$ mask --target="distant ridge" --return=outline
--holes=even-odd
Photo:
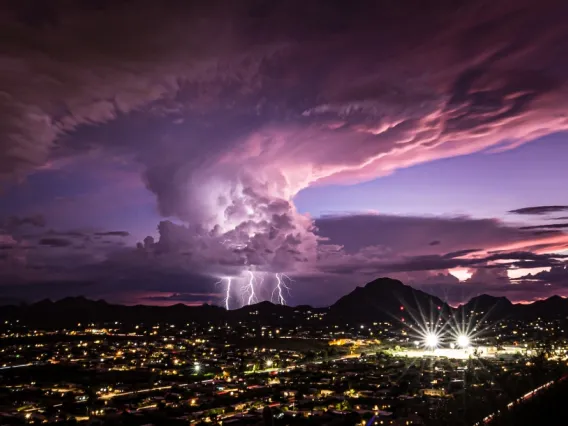
[[[481,315],[488,319],[510,318],[523,320],[568,318],[568,299],[557,296],[527,304],[514,304],[504,297],[497,297],[485,294],[473,298],[457,308],[453,308],[439,298],[390,278],[383,277],[369,282],[363,287],[357,287],[351,292],[343,296],[330,306],[325,308],[315,308],[305,305],[295,307],[275,304],[266,301],[229,311],[215,305],[189,306],[180,303],[166,307],[142,305],[130,306],[110,304],[103,300],[91,300],[84,297],[69,297],[56,301],[46,299],[32,304],[4,305],[0,310],[0,320],[18,320],[26,324],[50,327],[66,327],[80,323],[94,323],[118,321],[122,323],[151,323],[160,322],[183,323],[191,322],[202,323],[218,323],[230,321],[243,321],[282,324],[303,321],[307,315],[321,313],[324,321],[338,323],[374,321],[397,319],[403,321],[409,321],[420,314],[425,317],[435,317],[457,312],[467,317],[473,313]]]

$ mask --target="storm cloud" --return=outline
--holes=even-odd
[[[539,206],[527,207],[514,210],[511,210],[509,213],[524,215],[541,215],[566,211],[568,211],[568,206],[562,205],[557,205],[553,206]]]
[[[514,226],[490,219],[377,216],[351,216],[315,219],[298,211],[293,200],[300,190],[315,185],[361,182],[429,161],[484,151],[499,152],[567,128],[568,70],[568,28],[565,24],[568,6],[564,1],[543,0],[535,9],[533,1],[440,1],[427,5],[423,2],[360,2],[348,5],[340,2],[176,1],[165,3],[137,1],[135,14],[130,2],[50,2],[38,10],[18,1],[3,6],[0,21],[0,176],[12,182],[42,171],[68,167],[79,159],[126,164],[139,173],[141,182],[155,197],[157,210],[163,217],[155,232],[133,249],[92,249],[81,267],[110,262],[126,275],[140,263],[149,262],[159,270],[173,266],[216,277],[248,269],[299,274],[333,274],[445,270],[496,261],[489,251],[543,253],[567,248],[565,233],[531,235]],[[70,236],[44,235],[36,245],[61,250],[77,244]],[[563,211],[566,206],[540,206],[513,210],[517,215],[540,214]],[[23,242],[16,239],[19,252],[16,258],[34,264]],[[93,237],[129,237],[127,231],[89,233]],[[39,264],[62,268],[47,252]],[[516,259],[510,262],[537,263],[546,259]],[[4,245],[12,244],[13,234],[7,231]]]

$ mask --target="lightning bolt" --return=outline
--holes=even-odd
[[[214,283],[217,285],[223,284],[223,281],[226,280],[225,294],[225,298],[223,300],[226,310],[229,310],[230,304],[230,296],[232,281],[233,277],[225,277]]]
[[[226,291],[226,295],[224,301],[226,309],[227,310],[229,310],[230,292],[231,291],[232,277],[228,277],[226,278],[227,282]]]
[[[272,293],[271,301],[273,301],[276,292],[276,302],[282,305],[286,305],[286,301],[283,294],[283,288],[290,294],[290,288],[285,284],[285,279],[292,281],[289,277],[284,274],[279,274],[275,274],[277,284]]]
[[[256,278],[253,272],[251,271],[247,271],[249,275],[249,279],[248,283],[244,285],[243,290],[243,298],[246,298],[246,295],[248,295],[247,303],[245,304],[251,305],[249,304],[257,303],[258,301],[255,291]]]

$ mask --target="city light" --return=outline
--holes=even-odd
[[[431,348],[436,348],[439,342],[439,336],[434,333],[431,332],[425,335],[424,342],[425,346]]]
[[[196,373],[200,373],[199,372],[201,368],[200,364],[199,363],[195,363],[194,368],[194,370]]]
[[[266,367],[270,368],[271,367],[273,366],[273,361],[269,359],[270,360],[266,360]]]
[[[466,348],[470,346],[470,339],[467,335],[463,334],[462,334],[458,336],[457,341],[457,345],[462,348]]]

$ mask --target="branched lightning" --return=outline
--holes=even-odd
[[[255,290],[256,281],[257,279],[252,271],[247,271],[249,275],[249,278],[248,283],[243,286],[243,298],[245,299],[248,294],[248,298],[246,304],[251,305],[249,304],[257,303],[258,301]]]
[[[245,272],[248,276],[233,277],[229,276],[222,277],[214,284],[223,286],[223,292],[224,296],[223,301],[224,306],[228,311],[231,307],[232,302],[234,306],[235,290],[235,285],[240,293],[242,306],[254,304],[264,299],[263,295],[263,284],[265,280],[265,273],[261,272],[255,272],[250,270]],[[287,304],[285,293],[290,294],[290,289],[287,284],[287,281],[292,283],[292,279],[283,273],[274,273],[275,284],[270,297],[271,302],[283,305]]]
[[[271,301],[274,301],[274,297],[276,294],[276,302],[282,305],[286,305],[286,301],[283,294],[283,288],[290,294],[290,288],[285,284],[285,279],[292,280],[284,274],[279,274],[275,274],[276,282],[276,286],[272,292]]]

